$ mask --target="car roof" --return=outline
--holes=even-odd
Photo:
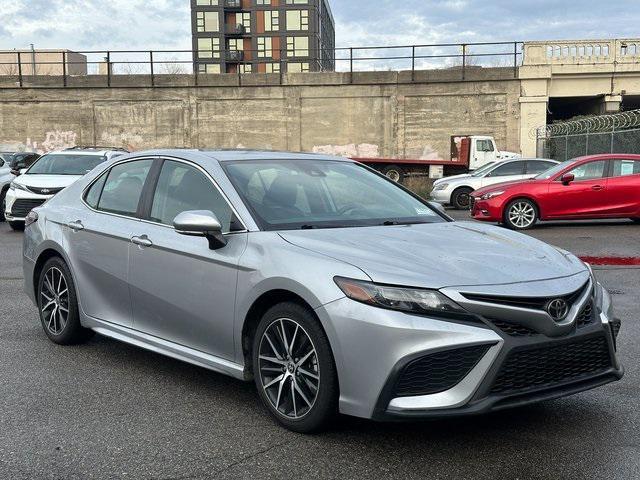
[[[584,156],[577,157],[569,160],[575,161],[576,162],[580,161],[597,160],[607,160],[624,158],[627,159],[640,160],[640,154],[617,153],[619,154],[596,154]]]
[[[48,155],[65,155],[70,156],[76,155],[81,156],[79,155],[86,156],[104,156],[110,153],[115,151],[113,150],[100,150],[86,149],[88,150],[80,149],[76,149],[74,150],[64,150],[52,151],[45,153]],[[125,154],[125,151],[120,153]]]
[[[162,149],[160,150],[152,150],[140,152],[135,152],[136,156],[145,155],[170,156],[181,157],[181,156],[197,154],[201,157],[204,156],[220,162],[241,161],[270,160],[315,160],[338,161],[352,161],[344,157],[334,156],[322,154],[271,150],[227,149],[208,150],[206,149]]]

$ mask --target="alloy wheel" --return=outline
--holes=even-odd
[[[64,330],[67,324],[69,316],[69,292],[67,282],[61,270],[56,267],[51,267],[45,274],[43,280],[40,293],[41,314],[46,328],[53,335],[60,335]]]
[[[291,319],[281,318],[272,322],[264,332],[260,341],[259,352],[259,373],[263,390],[271,406],[278,414],[290,419],[298,420],[306,416],[312,409],[317,399],[320,385],[320,372],[317,353],[311,338],[300,324]]]
[[[508,216],[510,223],[518,228],[528,228],[535,222],[536,214],[534,207],[528,202],[515,202],[509,209]]]

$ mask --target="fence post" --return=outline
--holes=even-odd
[[[569,135],[568,130],[567,133],[565,135],[565,156],[564,161],[568,160],[568,141]]]
[[[518,47],[518,42],[514,42],[514,78],[517,78],[518,74],[518,53],[517,49]]]
[[[466,72],[466,49],[467,45],[466,44],[462,44],[462,80],[465,80]]]
[[[154,71],[153,51],[151,51],[149,52],[150,58],[150,69],[151,81],[151,85],[152,87],[155,86]]]
[[[67,87],[67,72],[66,55],[66,51],[63,51],[62,54],[63,77],[63,86],[66,87]]]
[[[412,46],[412,74],[411,78],[413,83],[415,80],[415,60],[416,60],[415,56],[416,52],[416,47],[414,46],[416,45]]]
[[[107,87],[111,87],[111,64],[110,53],[111,52],[107,51],[106,61],[107,65]]]
[[[586,137],[585,142],[585,155],[589,155],[589,125],[587,121]]]
[[[611,135],[610,148],[610,152],[608,153],[614,153],[614,148],[615,130],[615,119],[613,122]]]
[[[17,54],[18,68],[19,86],[22,87],[23,87],[23,80],[22,67],[21,56],[21,52],[18,51]]]
[[[350,48],[350,83],[353,83],[353,48]]]

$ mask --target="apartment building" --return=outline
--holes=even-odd
[[[199,73],[272,73],[330,71],[335,69],[335,26],[328,0],[191,0],[194,65]]]

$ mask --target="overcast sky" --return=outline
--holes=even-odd
[[[337,46],[439,43],[510,40],[608,38],[637,37],[640,14],[637,0],[579,0],[540,0],[534,1],[494,0],[332,0],[332,7],[336,21]],[[38,48],[64,48],[80,50],[132,49],[190,49],[189,0],[0,0],[0,49],[27,48],[31,42]]]

